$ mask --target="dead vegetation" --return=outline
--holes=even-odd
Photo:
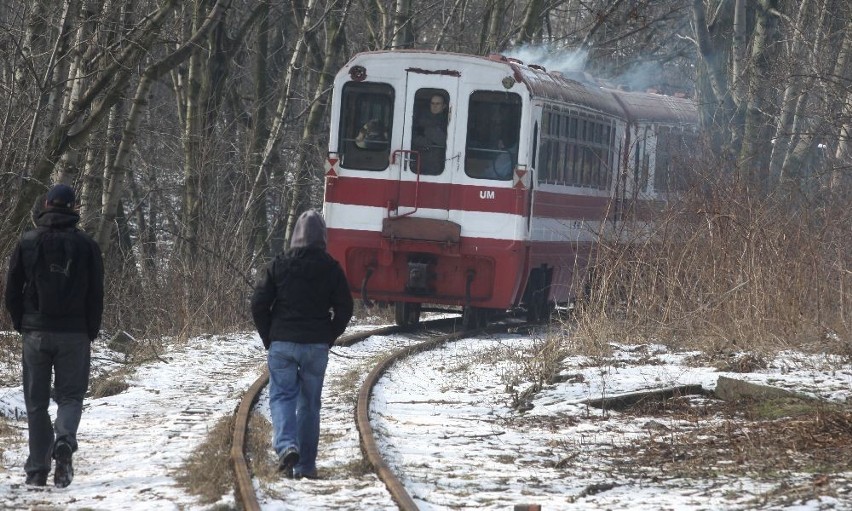
[[[128,389],[129,385],[126,380],[127,374],[127,370],[121,370],[114,373],[106,373],[98,376],[91,379],[89,387],[89,398],[96,399],[116,395]]]
[[[635,417],[654,417],[658,423],[667,425],[664,430],[619,448],[615,458],[622,469],[660,477],[704,478],[725,475],[747,475],[757,479],[766,478],[777,480],[791,473],[807,473],[828,479],[832,473],[848,471],[848,460],[852,458],[852,411],[833,406],[790,400],[742,401],[731,403],[715,400],[698,400],[680,399],[667,404],[638,407],[626,413]]]
[[[0,331],[0,386],[8,386],[20,384],[21,379],[21,364],[22,342],[20,334],[8,331]]]
[[[577,277],[576,343],[586,352],[594,353],[612,341],[628,343],[657,342],[683,349],[697,349],[709,354],[727,354],[750,351],[758,358],[783,350],[829,350],[848,357],[852,351],[852,237],[852,218],[846,196],[819,191],[808,193],[781,188],[771,193],[758,193],[730,182],[730,176],[712,177],[719,168],[707,165],[715,171],[702,174],[692,187],[669,202],[650,225],[626,219],[612,236],[608,234],[592,256],[589,273]]]
[[[230,450],[235,419],[231,414],[219,420],[213,427],[205,439],[188,458],[176,474],[176,480],[191,493],[199,497],[199,501],[203,504],[211,504],[216,502],[233,488],[234,475],[230,462]]]
[[[709,397],[692,395],[663,400],[646,400],[620,412],[618,416],[598,414],[580,419],[572,416],[530,417],[520,415],[512,419],[516,426],[529,422],[531,427],[551,429],[558,439],[561,432],[584,421],[606,422],[612,420],[633,422],[645,431],[645,435],[616,442],[604,442],[595,447],[580,443],[555,440],[552,447],[559,456],[553,467],[571,472],[586,463],[584,451],[590,449],[598,457],[602,475],[607,474],[610,482],[602,483],[608,489],[619,485],[622,478],[639,478],[655,482],[683,480],[686,485],[691,481],[710,480],[723,481],[744,477],[760,483],[766,483],[774,489],[761,496],[761,504],[782,504],[818,496],[839,496],[837,490],[844,487],[849,478],[838,475],[849,471],[848,459],[852,459],[852,409],[811,400],[783,399],[725,401]],[[811,481],[803,485],[802,479]]]

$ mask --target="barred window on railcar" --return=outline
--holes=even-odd
[[[541,144],[538,159],[538,181],[544,183],[607,190],[612,184],[611,170],[616,157],[614,120],[597,115],[583,113],[554,105],[547,105],[542,117]]]

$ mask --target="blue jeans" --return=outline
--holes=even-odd
[[[48,473],[51,468],[53,450],[56,442],[67,442],[73,451],[77,450],[77,431],[81,419],[83,399],[88,387],[90,364],[91,343],[86,333],[72,333],[35,331],[23,333],[23,388],[28,420],[29,444],[29,456],[25,464],[27,474],[39,472]],[[48,411],[53,376],[54,398],[58,406],[56,421],[52,422]]]
[[[268,366],[270,377],[269,402],[273,428],[273,448],[279,456],[288,448],[293,447],[298,450],[300,458],[293,472],[300,474],[315,474],[320,422],[321,394],[328,360],[329,347],[326,343],[305,344],[283,341],[272,341],[268,353]]]

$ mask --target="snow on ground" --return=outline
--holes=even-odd
[[[721,373],[710,367],[694,367],[694,354],[674,354],[658,346],[617,346],[605,362],[577,356],[562,361],[563,382],[546,386],[531,396],[524,413],[511,406],[513,398],[529,387],[522,354],[541,340],[509,333],[456,342],[393,366],[374,391],[371,415],[383,451],[421,509],[511,509],[514,504],[540,504],[544,510],[626,509],[647,510],[760,509],[852,509],[852,470],[833,474],[831,484],[816,488],[810,482],[814,474],[782,473],[777,478],[718,475],[702,478],[678,476],[646,469],[632,472],[617,464],[617,454],[654,434],[655,429],[695,426],[611,411],[606,412],[581,404],[583,399],[696,383],[712,390]],[[175,471],[221,417],[232,414],[241,396],[260,373],[266,357],[254,334],[197,337],[136,370],[128,379],[131,388],[115,396],[87,400],[80,429],[74,482],[66,489],[24,487],[23,465],[26,458],[26,422],[13,417],[24,408],[21,387],[0,387],[0,410],[21,433],[16,440],[5,440],[0,475],[0,509],[205,509],[175,481]],[[402,336],[375,337],[352,347],[334,347],[326,377],[319,469],[321,480],[255,480],[263,510],[330,509],[397,509],[376,475],[359,469],[361,457],[352,409],[359,386],[378,356],[416,341]],[[840,403],[852,401],[852,366],[842,361],[785,352],[763,371],[733,376],[813,394]],[[806,497],[781,504],[769,497],[780,485],[809,483]],[[112,352],[98,348],[94,363],[97,370],[113,367]],[[265,393],[256,410],[269,417]],[[225,495],[218,505],[233,506],[233,495]]]
[[[42,506],[55,506],[61,509],[161,510],[190,508],[196,500],[175,485],[174,473],[220,417],[232,413],[241,396],[257,377],[263,362],[263,350],[252,336],[211,336],[193,339],[175,351],[161,355],[161,362],[143,365],[127,380],[130,386],[125,392],[110,397],[86,400],[78,435],[79,448],[74,458],[75,477],[72,485],[65,489],[28,487],[24,485],[24,465],[27,455],[25,418],[14,423],[21,432],[20,442],[5,446],[0,475],[0,508],[25,509]],[[25,409],[21,387],[0,388],[0,413],[8,416]],[[93,365],[102,364],[105,353],[94,353]],[[56,406],[52,403],[51,416],[55,418]]]

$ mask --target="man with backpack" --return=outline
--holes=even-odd
[[[76,436],[82,412],[82,402],[88,387],[90,365],[91,343],[98,335],[102,320],[104,271],[100,248],[92,238],[75,227],[80,218],[76,210],[75,193],[71,187],[58,183],[47,192],[42,211],[34,211],[36,229],[24,233],[11,256],[5,291],[5,305],[11,316],[14,328],[23,335],[23,389],[27,413],[29,437],[29,456],[24,467],[27,474],[26,484],[44,487],[54,459],[54,484],[58,487],[67,487],[73,479],[72,453],[78,448]],[[52,375],[54,379],[54,399],[58,406],[56,420],[52,423],[48,410],[51,394]]]

